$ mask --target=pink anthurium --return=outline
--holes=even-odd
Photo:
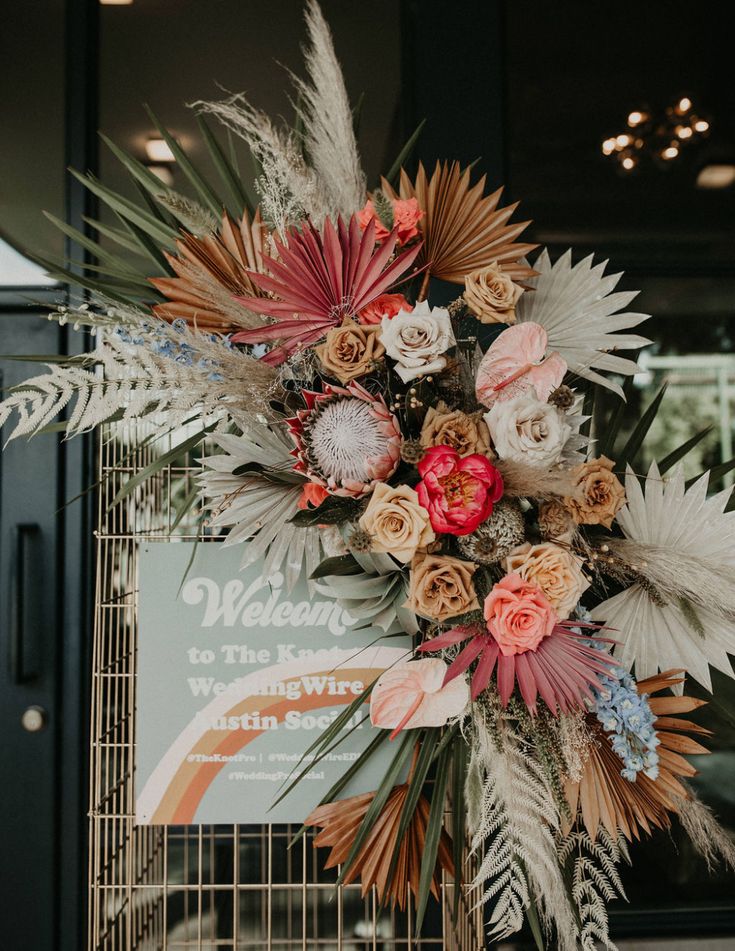
[[[463,678],[452,678],[450,682],[446,681],[447,666],[443,660],[433,658],[410,661],[387,670],[381,674],[372,690],[370,702],[370,715],[372,724],[377,727],[392,730],[390,738],[394,739],[401,730],[423,727],[439,727],[461,714],[469,701],[469,687]]]
[[[495,401],[511,399],[532,388],[536,391],[539,400],[546,401],[553,390],[561,384],[567,369],[567,364],[558,352],[548,350],[548,339],[546,331],[541,325],[531,322],[524,322],[512,326],[503,331],[493,342],[480,363],[476,381],[477,400],[489,407]]]

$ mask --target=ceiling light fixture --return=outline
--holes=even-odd
[[[633,172],[649,160],[660,167],[670,167],[683,154],[683,149],[707,135],[710,129],[710,121],[700,115],[695,114],[693,102],[689,96],[683,95],[656,117],[649,109],[641,108],[629,112],[627,118],[627,131],[604,138],[600,144],[603,155],[614,160],[619,170],[626,174]],[[703,187],[722,187],[704,185]]]
[[[147,159],[151,162],[159,164],[164,163],[174,163],[176,159],[168,143],[163,138],[157,137],[153,137],[146,140],[145,149]]]
[[[697,187],[703,189],[720,189],[729,187],[735,184],[735,164],[729,163],[716,163],[706,165],[699,171],[696,182]]]
[[[99,0],[100,4],[103,5],[121,6],[132,5],[133,0]]]

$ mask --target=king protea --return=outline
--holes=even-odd
[[[278,342],[262,359],[273,365],[279,365],[298,349],[314,344],[331,328],[341,325],[345,317],[353,317],[388,289],[412,264],[420,249],[420,242],[389,263],[397,241],[397,228],[377,247],[374,220],[362,231],[357,217],[353,214],[348,225],[339,217],[335,226],[327,217],[321,234],[310,221],[289,231],[286,242],[276,239],[278,258],[264,256],[263,263],[269,274],[249,273],[250,278],[260,290],[271,292],[275,298],[246,297],[237,298],[257,312],[274,318],[273,324],[234,334],[233,342],[251,343]]]

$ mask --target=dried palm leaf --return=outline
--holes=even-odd
[[[225,211],[218,233],[198,236],[185,231],[176,243],[177,253],[165,255],[177,277],[151,278],[150,283],[168,298],[168,302],[156,305],[153,309],[157,317],[167,320],[182,319],[204,331],[228,332],[235,328],[250,327],[263,322],[236,300],[236,296],[258,296],[260,292],[248,273],[262,271],[264,247],[268,232],[258,210],[253,218],[246,211],[238,224]]]
[[[517,207],[516,203],[498,209],[502,187],[489,195],[484,194],[486,176],[482,176],[474,185],[470,185],[470,168],[462,170],[458,161],[450,162],[437,163],[430,179],[421,163],[414,183],[401,169],[399,193],[395,192],[385,178],[381,183],[383,192],[393,198],[409,199],[415,197],[424,213],[419,225],[424,241],[422,261],[428,263],[431,275],[456,284],[463,284],[467,274],[498,262],[514,281],[522,281],[537,273],[522,259],[538,245],[515,241],[530,222],[506,224]]]
[[[659,774],[655,781],[640,773],[633,783],[621,776],[621,762],[611,745],[608,737],[592,713],[587,718],[593,741],[580,782],[566,782],[566,794],[573,818],[581,810],[581,820],[593,840],[603,826],[614,838],[619,832],[629,840],[640,837],[641,831],[650,834],[654,828],[669,828],[671,814],[679,811],[681,801],[690,799],[690,792],[678,777],[692,777],[698,772],[683,756],[688,755],[707,754],[708,750],[685,733],[709,735],[710,731],[677,715],[695,710],[706,702],[692,697],[667,695],[651,698],[648,703],[657,718],[653,724],[658,738]],[[638,682],[639,694],[654,694],[683,682],[682,671],[676,668]]]
[[[374,884],[379,902],[389,902],[405,910],[409,888],[418,897],[421,871],[430,807],[425,797],[420,795],[410,822],[399,846],[397,842],[400,822],[410,787],[405,784],[394,787],[381,813],[343,879],[345,885],[360,878],[363,898]],[[306,826],[318,826],[321,830],[314,838],[314,846],[332,848],[324,867],[329,868],[346,862],[362,822],[375,796],[374,791],[319,806],[306,818]],[[451,839],[442,827],[437,854],[437,862],[430,885],[431,894],[438,899],[441,869],[454,876]]]

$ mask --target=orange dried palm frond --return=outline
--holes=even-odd
[[[406,906],[409,886],[414,895],[418,895],[421,868],[430,808],[428,801],[421,795],[400,845],[397,858],[391,872],[391,867],[396,850],[399,825],[409,789],[408,783],[394,787],[383,809],[368,835],[363,846],[344,876],[344,883],[348,884],[360,878],[363,898],[374,884],[380,902],[396,904],[403,911]],[[314,838],[314,846],[332,848],[324,867],[330,868],[346,862],[363,819],[373,800],[375,792],[364,794],[322,805],[316,808],[308,817],[305,824],[318,827],[322,830]],[[432,879],[430,889],[435,898],[439,897],[441,868],[454,876],[451,839],[442,827],[437,856],[437,862]]]
[[[530,222],[507,224],[518,203],[498,208],[503,189],[499,189],[489,195],[484,194],[486,175],[471,186],[469,168],[462,170],[458,161],[437,163],[430,179],[421,163],[414,183],[402,169],[398,193],[384,179],[380,182],[383,192],[392,198],[410,199],[415,197],[424,214],[418,225],[424,242],[420,261],[428,264],[431,275],[453,283],[463,284],[467,274],[498,262],[513,281],[522,281],[534,275],[535,271],[520,260],[539,245],[515,241]]]
[[[671,812],[677,812],[677,800],[690,798],[687,787],[679,781],[679,777],[692,777],[698,772],[683,756],[709,753],[707,749],[687,734],[709,735],[711,731],[675,715],[691,712],[707,702],[692,697],[664,695],[650,698],[649,702],[652,712],[657,716],[654,725],[659,741],[659,775],[655,781],[640,773],[634,782],[627,781],[620,773],[621,761],[610,745],[609,738],[593,715],[588,716],[588,725],[593,738],[593,745],[579,782],[567,781],[565,789],[572,817],[581,812],[581,819],[589,834],[594,840],[601,825],[615,838],[620,832],[629,840],[640,837],[641,831],[650,834],[654,828],[669,828]],[[637,683],[638,693],[654,694],[683,682],[682,670],[668,670]]]
[[[168,298],[167,302],[155,306],[153,310],[157,317],[167,320],[182,319],[202,330],[225,333],[248,324],[246,316],[247,312],[234,298],[238,296],[254,296],[260,294],[247,271],[261,271],[264,246],[268,233],[258,209],[252,219],[246,210],[238,224],[225,211],[218,233],[199,236],[184,231],[176,244],[177,254],[165,254],[177,277],[150,278],[150,283]]]

